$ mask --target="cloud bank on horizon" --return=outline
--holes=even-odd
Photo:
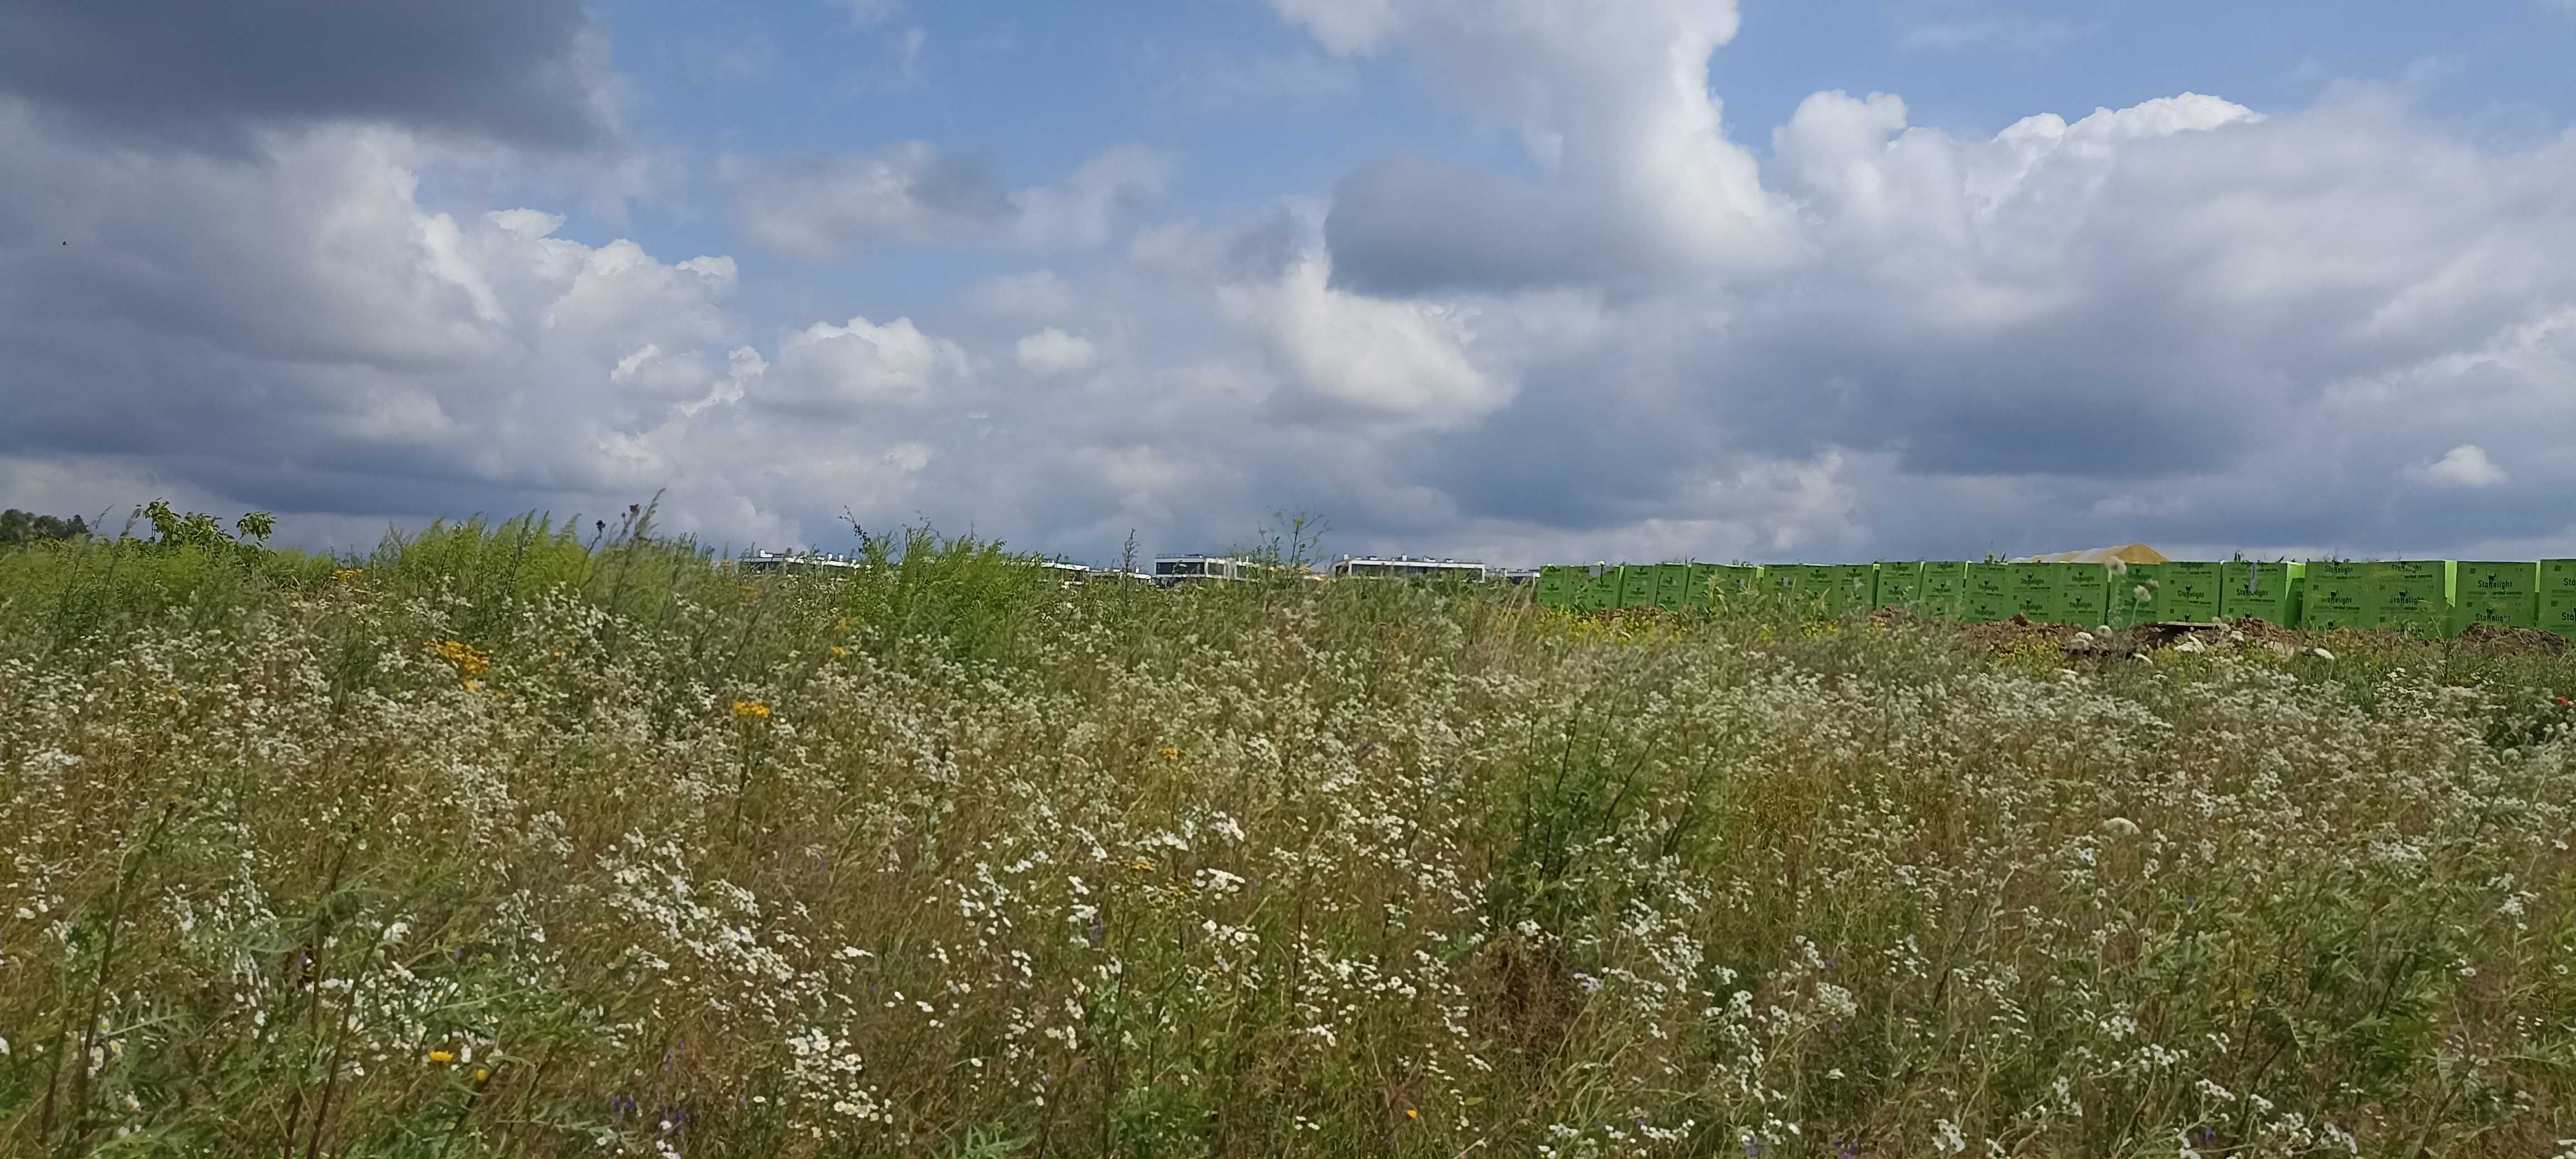
[[[386,525],[475,512],[606,512],[661,491],[669,523],[721,543],[835,543],[844,509],[873,526],[919,518],[1081,558],[1107,558],[1130,529],[1169,551],[1241,543],[1281,508],[1325,515],[1334,548],[1539,559],[1955,556],[2145,540],[2176,550],[2576,554],[2576,109],[2519,132],[2423,110],[2402,85],[2332,84],[2300,104],[2258,109],[2188,87],[2071,117],[2043,112],[1974,132],[1882,91],[1812,91],[1775,127],[1729,121],[1726,66],[1744,14],[1709,0],[1270,0],[1260,57],[1236,43],[1176,53],[1151,93],[1206,92],[1208,60],[1238,60],[1219,121],[1143,117],[1012,151],[906,124],[789,141],[713,131],[658,94],[651,28],[610,28],[577,4],[265,4],[204,28],[39,0],[0,19],[0,489],[12,506],[91,511],[163,496],[210,509],[273,508],[310,541],[362,546]],[[851,55],[939,82],[943,53],[1071,53],[1026,31],[925,29],[922,12],[879,0],[824,12]],[[1264,125],[1393,123],[1430,126],[1305,178],[1228,142]],[[1971,50],[1926,28],[2011,26],[2010,14],[1950,4],[1943,20],[1891,31],[1897,52]],[[1045,79],[984,95],[998,126],[1048,101]],[[2058,26],[2011,51],[2076,51]],[[322,25],[340,53],[296,51]],[[832,100],[883,100],[859,77]]]

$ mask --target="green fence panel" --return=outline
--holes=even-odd
[[[2538,598],[2538,613],[2535,626],[2562,636],[2576,638],[2576,593],[2563,593],[2543,591]]]
[[[1606,568],[1597,572],[1587,568],[1582,570],[1586,577],[1575,593],[1574,609],[1581,611],[1596,611],[1619,607],[1619,574],[1615,568]]]
[[[1838,564],[1825,566],[1827,582],[1832,586],[1827,601],[1827,614],[1838,617],[1856,611],[1870,611],[1879,606],[1876,569],[1873,564]]]
[[[2054,622],[2056,614],[2056,596],[2058,577],[2054,565],[2034,562],[2005,564],[2008,588],[2007,618],[2016,614],[2034,622]]]
[[[1635,609],[1655,606],[1657,598],[1656,573],[1654,565],[1622,565],[1620,569],[1618,606],[1624,609]]]
[[[2219,617],[2224,578],[2221,564],[2213,561],[2169,561],[2159,566],[2164,585],[2159,593],[2161,622],[2198,623],[2215,623]]]
[[[1792,592],[1794,605],[1801,614],[1812,617],[1838,618],[1866,605],[1867,600],[1874,594],[1874,581],[1870,574],[1870,565],[1803,564],[1795,565],[1796,573]]]
[[[1886,606],[1927,617],[1976,621],[2023,615],[2034,621],[2089,626],[2259,618],[2283,626],[2315,630],[2390,628],[2425,636],[2449,636],[2475,624],[2540,628],[2576,638],[2576,558],[2529,561],[2178,561],[2127,565],[1896,561],[1867,564],[1784,564],[1767,567],[1682,563],[1590,567],[1562,565],[1543,566],[1533,582],[1533,603],[1551,609],[1641,608],[1792,611],[1802,615],[1835,617]]]
[[[2012,611],[2035,623],[2053,623],[2059,621],[2059,591],[2063,574],[2060,565],[2040,562],[2007,564],[2012,597]]]
[[[2106,625],[2110,619],[2109,606],[2111,575],[2108,565],[2093,563],[2059,563],[2054,611],[2055,621],[2090,629]]]
[[[1779,573],[1773,590],[1782,610],[1787,614],[1803,618],[1822,615],[1828,586],[1827,573],[1822,565],[1803,564],[1773,566],[1766,571]]]
[[[2108,610],[2111,624],[2120,628],[2156,622],[2157,600],[2162,588],[2160,564],[2128,564],[2109,586]]]
[[[1622,569],[1616,565],[1600,567],[1594,574],[1588,589],[1590,610],[1613,610],[1623,606],[1621,587],[1623,576]]]
[[[2452,603],[2454,568],[2450,561],[2434,560],[2383,561],[2376,566],[2375,590],[2378,606],[2378,626],[2428,638],[2447,637],[2452,631]]]
[[[2529,561],[2459,561],[2453,565],[2455,599],[2464,599],[2476,596],[2508,596],[2535,595],[2539,589],[2539,565]]]
[[[2260,619],[2281,627],[2299,627],[2305,564],[2284,561],[2228,561],[2221,568],[2220,614],[2224,619]]]
[[[1928,561],[1921,564],[1918,614],[1933,618],[1960,619],[1963,600],[1968,587],[1967,576],[1968,564],[1964,561]]]
[[[1716,570],[1715,565],[1693,563],[1684,565],[1684,608],[1705,610],[1711,606]]]
[[[1963,597],[1960,619],[1968,623],[1990,623],[2009,619],[2018,612],[2011,595],[1995,596],[1972,592]]]
[[[1663,563],[1651,567],[1651,579],[1654,605],[1666,610],[1677,611],[1689,606],[1691,565],[1684,563]]]
[[[1694,609],[1707,610],[1719,606],[1721,581],[1719,566],[1709,564],[1692,564],[1689,568],[1689,587],[1688,606]]]
[[[2538,562],[2538,590],[2545,601],[2554,595],[2570,600],[2576,600],[2576,559],[2545,559]]]
[[[2377,565],[2364,562],[2313,560],[2306,563],[2301,601],[2301,627],[2316,631],[2344,629],[2368,630],[2378,627],[2379,615]]]
[[[2453,601],[2451,631],[2453,635],[2473,624],[2528,628],[2538,626],[2539,564],[2528,561],[2459,561],[2453,565]]]
[[[1588,572],[1583,568],[1560,565],[1548,565],[1541,568],[1535,584],[1535,601],[1541,607],[1560,610],[1575,607],[1580,590],[1590,582]]]
[[[1967,587],[1961,602],[1961,619],[1973,622],[1989,622],[2010,618],[2016,611],[2013,579],[2010,564],[1973,562],[1967,565]]]
[[[2462,594],[2453,606],[2451,634],[2456,634],[2474,624],[2521,628],[2539,627],[2538,598],[2536,592],[2517,595]]]
[[[1801,604],[1809,615],[1836,618],[1849,611],[1851,605],[1848,587],[1837,582],[1840,577],[1834,565],[1812,564],[1804,566],[1800,582]]]
[[[1792,564],[1763,565],[1757,584],[1759,609],[1767,615],[1789,615],[1802,614],[1801,602],[1806,585],[1806,565]]]
[[[1742,612],[1759,608],[1764,591],[1760,567],[1737,565],[1701,565],[1708,567],[1709,577],[1704,585],[1705,598],[1714,610]]]
[[[2536,626],[2563,636],[2576,637],[2576,559],[2543,559],[2537,565],[2537,587],[2538,593]]]
[[[1919,561],[1880,561],[1875,566],[1877,593],[1874,602],[1880,606],[1897,608],[1912,613],[1920,613],[1922,565]]]
[[[2155,623],[2215,623],[2219,615],[2223,570],[2218,563],[2196,561],[2126,564],[2122,573],[2111,579],[2107,610],[2113,623],[2121,627]]]

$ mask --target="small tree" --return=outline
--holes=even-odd
[[[234,522],[234,532],[227,532],[215,517],[201,512],[177,512],[165,500],[157,499],[136,509],[136,517],[152,525],[157,544],[166,548],[199,548],[211,551],[237,553],[246,564],[266,553],[265,541],[274,530],[275,518],[271,512],[259,511],[246,513]]]
[[[11,508],[0,512],[0,546],[27,545],[80,538],[89,533],[85,521],[77,515],[65,518]]]

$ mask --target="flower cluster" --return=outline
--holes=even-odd
[[[455,639],[430,642],[424,647],[431,653],[453,665],[460,677],[469,679],[481,676],[491,668],[489,655],[471,645]]]
[[[2576,662],[2337,641],[2331,654],[2231,640],[2138,663],[2104,649],[1966,646],[1953,628],[1734,622],[1583,627],[1442,593],[1058,590],[928,633],[882,630],[828,579],[778,580],[749,608],[730,580],[621,611],[567,586],[489,603],[392,581],[261,593],[255,606],[74,640],[1,631],[0,1107],[37,1108],[0,1129],[38,1149],[105,1147],[124,1132],[249,1152],[583,1150],[619,1154],[1159,1153],[1617,1156],[2549,1153],[2576,1130],[2566,1077],[2576,1054],[2576,750],[2564,701]],[[500,669],[513,695],[476,695],[468,683]]]

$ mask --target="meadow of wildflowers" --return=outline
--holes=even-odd
[[[2330,656],[2248,643],[2191,651],[1978,646],[1943,626],[1719,620],[1579,621],[1472,594],[1356,583],[1168,591],[1060,586],[987,546],[919,535],[853,576],[748,580],[639,534],[589,544],[529,523],[440,529],[358,561],[92,541],[0,556],[0,1152],[323,1155],[2552,1156],[2576,1153],[2576,775],[2569,730],[2576,661],[2441,644],[2337,640]]]

